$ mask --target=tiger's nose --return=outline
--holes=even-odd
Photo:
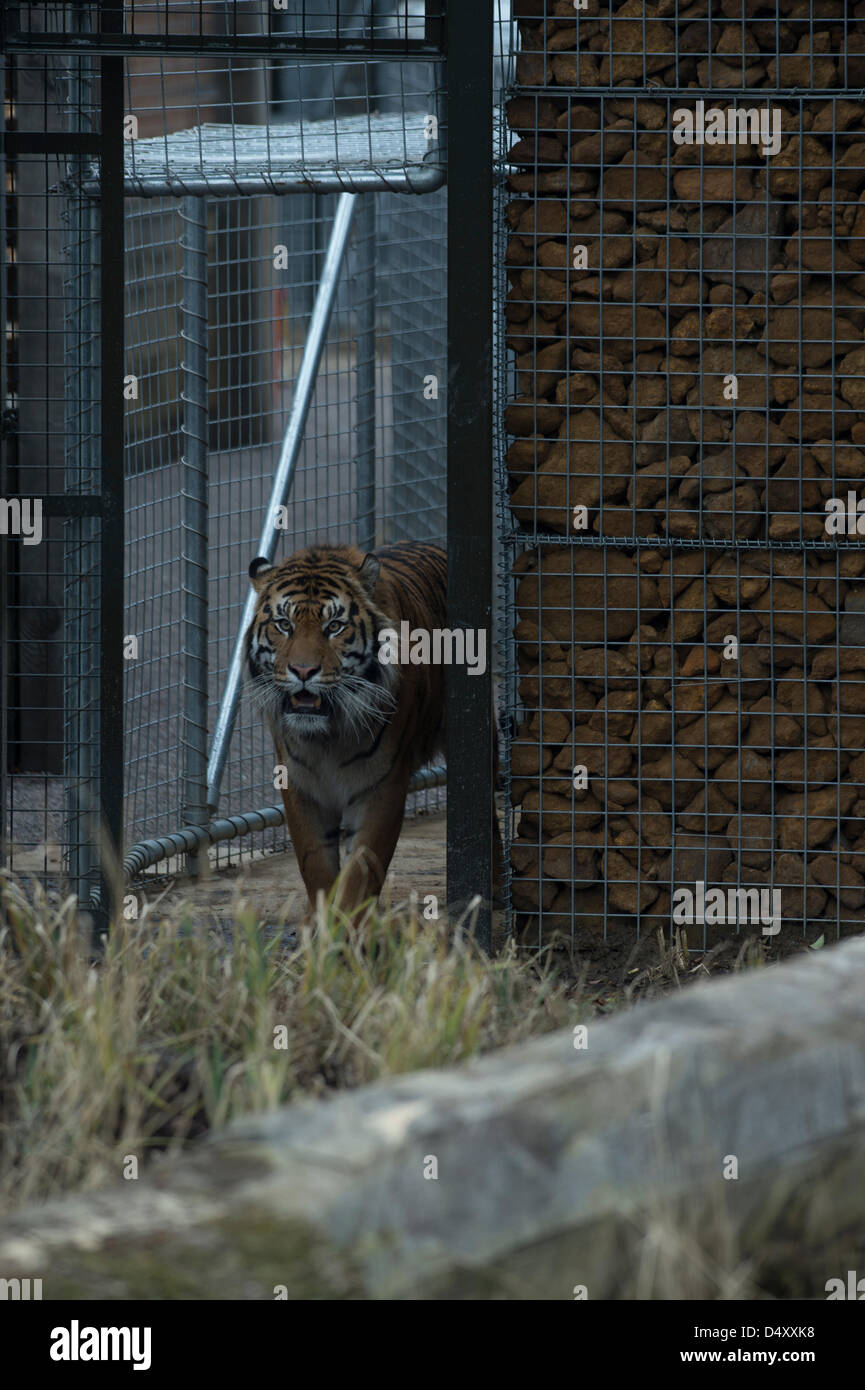
[[[306,681],[320,670],[320,666],[296,666],[290,665],[289,670],[302,682]]]

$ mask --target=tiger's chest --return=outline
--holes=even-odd
[[[297,790],[322,806],[339,811],[344,816],[366,799],[391,768],[393,761],[393,735],[389,721],[363,739],[335,736],[319,740],[300,739],[282,730],[280,740],[284,753],[288,779]]]

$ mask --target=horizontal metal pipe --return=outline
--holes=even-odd
[[[174,855],[189,853],[212,844],[269,827],[277,827],[284,822],[282,807],[270,806],[241,815],[214,820],[207,827],[185,826],[172,833],[142,842],[133,846],[124,858],[123,867],[125,880],[130,880],[147,868]]]
[[[67,54],[74,53],[96,57],[134,57],[141,54],[206,58],[214,54],[231,58],[273,58],[277,55],[307,63],[404,63],[408,61],[436,61],[442,58],[442,45],[438,42],[404,39],[380,39],[373,43],[366,39],[299,39],[274,33],[265,36],[243,35],[233,36],[182,34],[128,34],[118,37],[106,34],[88,35],[65,31],[35,34],[29,31],[14,30],[5,37],[5,49],[10,53]]]
[[[307,174],[295,180],[283,179],[265,172],[247,177],[184,177],[152,178],[142,175],[127,175],[123,184],[126,196],[145,197],[191,197],[275,194],[284,195],[307,192],[334,193],[389,192],[421,195],[435,191],[446,183],[446,171],[443,167],[430,165],[412,172],[389,175],[373,171],[358,171],[354,173],[323,172],[319,175]],[[99,187],[98,178],[88,178],[81,181],[83,192],[97,192]]]
[[[273,805],[240,815],[215,819],[207,827],[185,826],[170,834],[141,842],[132,846],[123,861],[124,880],[128,883],[145,870],[164,859],[177,855],[193,852],[209,845],[268,828],[275,828],[285,823],[282,806]],[[409,791],[414,792],[446,785],[446,768],[442,765],[434,765],[417,771],[411,779]]]

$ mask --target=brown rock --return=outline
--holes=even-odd
[[[799,855],[791,853],[777,855],[773,868],[773,881],[776,886],[782,885],[782,908],[784,917],[793,919],[816,918],[826,904],[826,893],[817,885],[813,884],[804,859]]]
[[[622,690],[606,695],[600,700],[594,713],[589,718],[589,727],[600,732],[606,731],[617,738],[627,738],[633,729],[635,721],[635,712],[639,706],[639,693],[635,690]]]
[[[598,851],[604,847],[605,837],[602,831],[585,831],[581,835],[579,844],[575,843],[573,835],[569,832],[556,836],[543,847],[541,858],[543,873],[545,877],[568,882],[594,882],[599,876]]]
[[[533,472],[537,464],[543,461],[549,451],[550,441],[544,438],[530,437],[524,437],[513,441],[509,446],[506,455],[506,460],[509,472],[515,476],[528,472]]]
[[[810,53],[810,37],[806,35],[801,40],[798,54],[782,54],[768,62],[769,83],[785,88],[830,88],[836,84],[838,76],[837,62],[834,58],[827,56],[815,56]],[[814,193],[805,196],[813,197]]]
[[[589,778],[619,777],[628,771],[633,760],[633,751],[629,744],[613,737],[605,738],[603,730],[590,727],[583,722],[574,727],[572,737],[555,757],[554,766],[558,771],[573,775],[574,767],[585,765]]]
[[[792,135],[783,140],[780,151],[769,159],[769,192],[774,197],[801,197],[806,203],[815,201],[822,187],[830,181],[831,156],[821,140],[812,135]]]
[[[852,143],[846,144],[840,157],[836,157],[834,164],[834,180],[837,187],[859,191],[865,179],[865,143],[854,139]]]
[[[785,708],[779,708],[776,702],[769,696],[763,696],[754,702],[750,707],[748,730],[743,739],[743,744],[747,746],[770,751],[776,749],[794,748],[802,744],[803,730],[801,718],[795,718]]]
[[[815,857],[809,861],[808,867],[810,875],[814,880],[842,902],[844,906],[850,909],[858,909],[865,906],[865,877],[849,864],[839,861],[833,856],[823,854]]]
[[[775,808],[779,829],[779,844],[781,848],[801,853],[806,848],[810,850],[823,844],[837,831],[839,818],[847,813],[856,797],[855,787],[841,785],[823,788],[807,794],[807,816],[805,794],[799,793],[777,797]]]
[[[539,747],[535,741],[524,742],[519,739],[512,744],[511,751],[511,772],[513,776],[525,777],[540,776],[545,769],[549,767],[553,759],[553,754],[549,748]],[[529,738],[528,729],[522,738]]]
[[[584,410],[570,416],[559,432],[570,436],[553,442],[535,475],[525,479],[511,496],[510,505],[516,517],[521,521],[569,534],[573,532],[574,507],[579,505],[590,509],[597,506],[602,496],[605,502],[613,502],[625,495],[632,473],[630,446],[605,430],[601,439],[601,420],[597,412]]]
[[[521,827],[525,826],[526,831],[533,834],[540,832],[547,838],[566,832],[580,835],[586,830],[594,829],[603,819],[603,808],[591,793],[578,802],[572,797],[549,791],[533,788],[524,797],[522,803]]]
[[[741,410],[746,408],[765,411],[770,396],[765,361],[759,354],[754,346],[748,344],[726,345],[706,348],[703,352],[701,360],[703,399],[708,404],[721,405],[726,402],[733,404],[724,393],[728,386],[728,377],[734,377],[738,394],[734,402]]]
[[[845,715],[860,715],[865,714],[865,671],[851,672],[846,678],[836,682],[834,686],[834,707],[839,710]]]
[[[779,239],[784,226],[784,205],[763,197],[755,190],[754,200],[733,214],[721,220],[713,230],[714,234],[704,242],[702,265],[703,272],[712,281],[759,293],[765,290],[766,273],[778,259],[782,244]],[[717,171],[727,176],[732,191],[733,170]],[[735,173],[738,179],[751,172],[741,168]],[[739,197],[751,196],[746,192],[740,192]]]
[[[633,136],[630,132],[598,130],[575,141],[570,147],[569,158],[571,163],[578,166],[597,165],[609,166],[613,164],[628,152],[633,152]]]
[[[669,745],[672,731],[672,715],[670,709],[659,700],[651,698],[641,707],[631,735],[631,742],[642,750],[644,758],[658,755],[651,750],[662,749]]]
[[[847,754],[841,754],[833,747],[816,747],[812,743],[806,748],[793,749],[776,756],[774,764],[775,781],[794,792],[804,792],[807,787],[810,791],[821,784],[835,782],[840,768],[842,775],[847,761]]]
[[[574,681],[570,675],[566,663],[552,660],[544,662],[543,671],[533,665],[521,677],[519,684],[520,699],[528,706],[537,706],[542,701],[545,707],[552,705],[562,708],[576,708],[580,703],[593,705],[593,699],[588,696],[587,688]]]
[[[601,313],[603,317],[604,347],[610,352],[616,339],[626,339],[629,347],[636,340],[649,339],[649,347],[666,337],[666,320],[660,310],[646,305],[631,306],[627,305],[604,304],[602,311],[598,305],[586,304],[574,304],[569,311],[569,324],[573,335],[585,339],[597,339],[601,331]]]
[[[788,240],[785,249],[785,254],[789,263],[793,266],[820,273],[836,273],[848,271],[856,271],[858,267],[856,261],[840,246],[832,235],[827,235],[825,229],[804,229]]]
[[[674,608],[670,618],[670,640],[676,643],[690,642],[702,632],[706,613],[712,611],[717,607],[717,603],[711,591],[706,586],[702,578],[696,578],[676,599]]]
[[[549,131],[555,126],[560,114],[559,105],[548,98],[528,96],[515,96],[506,103],[507,122],[511,129],[531,134],[538,129]]]
[[[513,878],[511,884],[511,900],[514,908],[519,912],[537,911],[539,907],[543,912],[552,907],[556,894],[556,884],[549,880],[539,881],[539,874],[529,879]]]
[[[570,655],[570,665],[575,674],[592,689],[602,691],[637,690],[637,669],[632,660],[613,649],[603,647],[591,648],[577,647]]]
[[[530,617],[542,610],[546,625],[559,641],[571,646],[576,642],[626,641],[637,625],[637,608],[644,620],[658,614],[657,585],[652,576],[638,576],[634,559],[615,550],[603,551],[579,547],[544,550],[539,572],[524,576],[517,589],[517,606],[521,616]]]
[[[694,647],[687,655],[682,666],[682,675],[686,677],[698,676],[710,673],[717,673],[721,666],[721,659],[717,651],[710,648]]]
[[[552,433],[560,426],[562,414],[561,408],[548,405],[545,401],[528,398],[522,398],[506,406],[505,412],[505,429],[508,434],[526,437]]]
[[[766,590],[769,582],[768,575],[762,574],[743,556],[723,555],[712,563],[707,579],[707,586],[720,602],[729,607],[737,607],[741,604],[748,605],[754,603]]]
[[[521,666],[527,660],[531,663],[536,663],[543,659],[547,669],[551,663],[562,663],[565,658],[565,651],[555,640],[543,625],[539,628],[537,623],[532,621],[520,621],[514,627],[514,637],[520,649]]]
[[[573,513],[568,479],[556,470],[551,473],[547,471],[539,472],[537,477],[525,479],[511,496],[510,505],[514,515],[519,521],[542,530],[549,530],[568,535],[571,530]],[[576,496],[580,504],[590,508],[597,505],[599,485],[586,487],[584,483]]]
[[[676,826],[688,831],[715,834],[723,833],[735,808],[714,780],[703,787],[686,807],[676,813]]]
[[[558,404],[569,406],[581,406],[595,402],[598,398],[598,382],[595,378],[585,373],[570,373],[566,378],[559,380],[555,393],[555,399]],[[626,393],[620,377],[613,377],[609,374],[604,377],[604,399],[617,398],[621,400],[626,399]]]
[[[628,486],[627,501],[638,509],[650,508],[667,492],[668,465],[666,460],[659,459],[638,470]],[[685,456],[678,456],[685,458],[686,465],[690,467],[690,460]]]
[[[730,819],[726,830],[727,840],[735,855],[735,862],[740,862],[743,868],[769,868],[771,864],[771,852],[774,848],[775,833],[771,815],[740,814]]]
[[[617,910],[632,913],[640,913],[658,897],[659,889],[655,883],[646,881],[645,877],[619,852],[610,850],[604,855],[603,867],[609,903]]]
[[[641,773],[641,784],[643,792],[658,802],[664,810],[671,810],[674,804],[678,807],[689,804],[702,788],[704,779],[697,765],[677,749],[675,753],[671,750],[666,750],[657,757],[643,759]]]
[[[685,886],[701,881],[712,884],[720,881],[732,858],[726,839],[720,835],[702,835],[676,831],[673,851],[666,874],[659,865],[659,879],[664,879],[676,885]]]
[[[817,473],[816,463],[810,454],[804,453],[800,460],[792,451],[766,485],[766,505],[772,512],[793,511],[799,513],[803,510],[821,506],[821,493],[816,481],[807,476],[809,471]]]
[[[789,448],[788,438],[774,421],[767,422],[764,414],[751,411],[741,411],[736,414],[733,435],[733,445],[736,461],[753,477],[761,478],[765,476],[767,461],[770,469],[785,457]]]
[[[836,625],[836,616],[816,593],[810,590],[803,593],[803,586],[776,579],[771,588],[763,597],[758,607],[759,612],[771,612],[771,620],[775,633],[790,637],[799,643],[822,644],[834,636]]]
[[[812,680],[820,681],[831,679],[839,670],[842,674],[857,673],[856,679],[865,679],[865,674],[857,674],[865,672],[865,648],[841,649],[837,650],[833,647],[828,647],[817,652],[812,663],[810,672]]]
[[[690,685],[677,685],[674,691],[667,691],[674,708],[677,727],[682,728],[715,706],[725,693],[722,682],[713,680],[707,683],[701,682]]]
[[[571,735],[571,720],[562,710],[543,708],[532,715],[528,727],[530,739],[536,744],[543,744],[557,748]]]
[[[673,176],[673,186],[676,196],[687,202],[737,202],[749,199],[753,191],[753,172],[747,167],[689,167],[676,170]]]
[[[602,171],[601,192],[606,206],[628,212],[633,210],[635,199],[639,200],[640,208],[665,205],[668,193],[666,171],[657,167],[649,167],[638,155],[638,161],[635,165],[633,150],[629,150],[620,162]]]
[[[770,315],[766,339],[757,344],[759,352],[767,352],[772,361],[785,366],[797,367],[802,363],[810,368],[824,365],[832,360],[840,345],[845,345],[861,338],[861,331],[851,319],[818,304],[808,305],[807,298],[803,306],[793,305],[774,308]]]
[[[541,52],[523,51],[518,54],[516,64],[516,75],[518,84],[525,87],[543,87],[550,81],[553,74],[553,66]]]
[[[639,810],[628,815],[629,823],[639,836],[644,847],[668,854],[672,841],[672,819],[664,813],[661,803],[654,798],[645,794],[641,797]]]
[[[770,762],[751,747],[743,747],[726,758],[714,771],[714,779],[733,806],[748,812],[761,812],[769,809],[772,797],[772,771]]]
[[[812,127],[812,133],[830,133],[834,131],[846,131],[852,126],[862,124],[862,105],[857,101],[839,98],[821,107],[815,112]]]
[[[725,493],[731,490],[733,479],[737,480],[747,477],[743,470],[735,466],[732,450],[726,449],[718,453],[711,455],[690,466],[679,487],[679,496],[682,501],[688,503],[699,503],[700,499],[715,493]]]
[[[743,730],[747,727],[748,715],[740,712],[738,702],[726,693],[708,713],[680,728],[678,717],[675,737],[677,750],[681,748],[698,767],[718,766],[730,752],[738,746],[741,719]]]
[[[553,136],[547,135],[530,135],[521,139],[508,151],[507,159],[511,164],[563,163],[565,158],[565,151],[560,141]]]

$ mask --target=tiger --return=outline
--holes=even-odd
[[[444,668],[440,665],[387,664],[380,659],[379,633],[407,621],[412,629],[446,629],[447,554],[439,545],[423,542],[398,542],[367,552],[346,544],[313,545],[276,564],[261,556],[251,562],[248,575],[258,597],[245,640],[246,669],[251,690],[271,730],[278,764],[287,769],[281,791],[289,833],[313,914],[322,893],[355,921],[380,893],[401,831],[410,779],[415,771],[445,752]],[[340,878],[340,836],[344,830],[351,853]]]

